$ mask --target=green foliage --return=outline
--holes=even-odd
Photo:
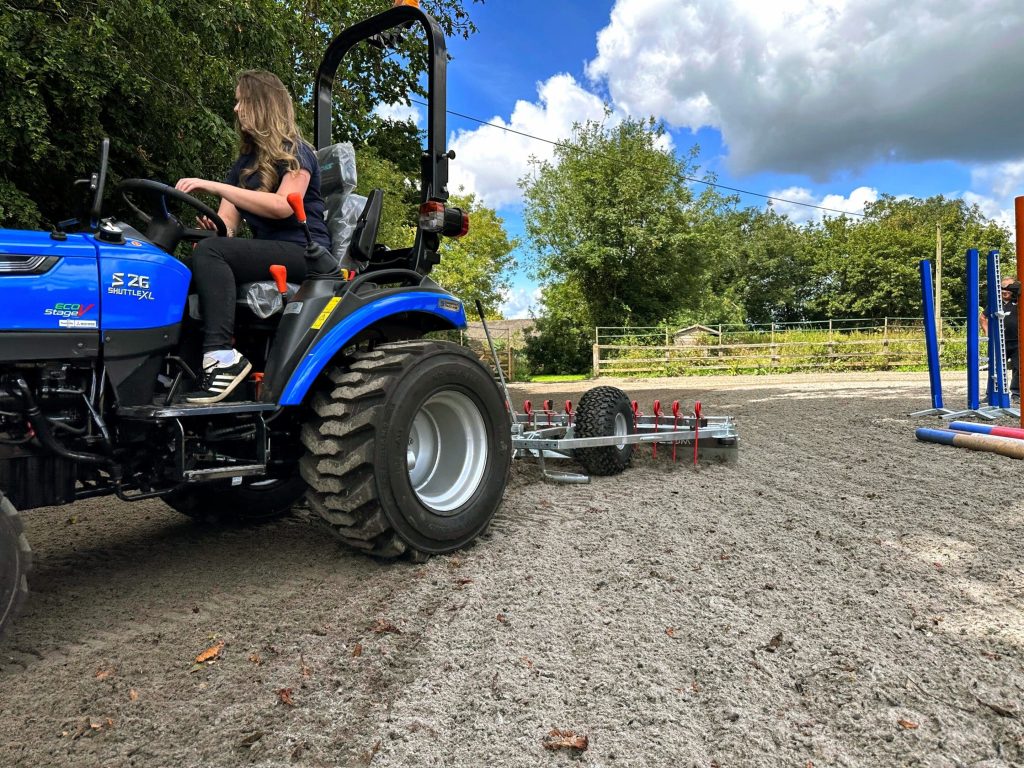
[[[526,338],[525,349],[531,375],[583,374],[591,372],[592,362],[593,326],[585,300],[574,282],[553,283],[542,290],[543,314],[537,318],[533,328]]]
[[[696,173],[692,165],[696,149],[684,160],[660,148],[665,131],[652,121],[627,120],[613,127],[594,121],[575,126],[571,139],[557,147],[553,161],[534,161],[532,173],[520,181],[524,192],[526,232],[537,259],[537,271],[542,280],[576,283],[594,325],[644,325],[662,319],[681,306],[695,303],[700,292],[704,253],[716,231],[713,217],[723,200],[709,188],[697,198],[682,178]]]
[[[171,181],[186,175],[222,179],[236,148],[232,112],[235,74],[244,69],[265,68],[279,75],[299,102],[300,125],[310,137],[313,74],[329,41],[342,28],[390,7],[389,0],[118,0],[3,0],[0,4],[0,77],[5,85],[0,94],[0,225],[35,227],[67,217],[79,204],[71,182],[93,169],[101,136],[112,138],[111,170],[114,178],[145,177]],[[362,145],[379,139],[383,153],[408,151],[409,128],[386,126],[371,113],[375,104],[400,102],[421,91],[420,76],[425,67],[426,49],[419,37],[410,36],[403,49],[405,56],[386,56],[366,45],[355,50],[335,83],[335,139],[349,138]],[[424,0],[423,5],[449,34],[469,35],[475,30],[466,10],[469,0]],[[414,158],[391,157],[404,168],[418,162],[418,146]]]
[[[440,250],[441,261],[431,274],[431,278],[464,301],[470,313],[475,314],[475,301],[480,300],[487,318],[500,318],[499,307],[510,285],[509,277],[515,263],[512,253],[519,245],[518,240],[509,238],[502,220],[493,209],[480,205],[473,195],[453,195],[448,204],[463,209],[470,216],[470,230],[463,238],[444,238]]]

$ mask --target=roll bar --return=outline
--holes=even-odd
[[[424,29],[429,48],[428,119],[427,149],[422,159],[421,203],[431,199],[446,201],[448,197],[448,163],[450,156],[446,149],[446,86],[447,48],[444,35],[438,23],[425,12],[417,7],[407,5],[395,7],[349,27],[338,34],[329,46],[316,73],[314,108],[315,143],[318,150],[332,143],[332,100],[334,79],[341,62],[355,45],[389,30],[417,23]]]

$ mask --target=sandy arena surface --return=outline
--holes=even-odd
[[[422,564],[378,564],[337,546],[302,514],[252,530],[199,528],[160,503],[100,500],[26,513],[26,528],[37,558],[29,605],[11,635],[0,643],[0,766],[577,766],[1024,766],[1024,504],[1021,500],[1021,463],[999,456],[915,442],[912,427],[937,421],[906,417],[929,403],[922,374],[629,381],[622,386],[648,410],[653,400],[702,401],[705,413],[736,415],[743,444],[736,464],[672,465],[663,447],[656,462],[646,447],[626,474],[573,486],[545,484],[534,465],[518,464],[503,508],[488,534],[468,550]],[[577,399],[592,384],[516,386],[515,400]],[[587,737],[587,750],[544,749],[553,728]],[[195,656],[223,641],[219,659],[196,665]],[[963,390],[947,389],[947,404],[963,403]]]

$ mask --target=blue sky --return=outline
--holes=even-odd
[[[856,213],[881,194],[924,196],[942,193],[978,203],[986,214],[1010,226],[1014,195],[1024,194],[1024,112],[1019,105],[1024,82],[1024,3],[1014,0],[549,0],[491,0],[467,6],[480,32],[468,40],[450,39],[448,108],[550,140],[567,138],[572,122],[599,116],[605,102],[619,115],[654,116],[669,125],[673,149],[681,153],[699,143],[701,168],[715,172],[721,184]],[[449,115],[449,145],[458,152],[451,178],[500,211],[511,234],[522,234],[521,204],[515,182],[525,171],[529,154],[550,157],[551,146]],[[524,317],[535,298],[537,285],[528,275],[528,255],[523,247],[505,314]],[[801,222],[821,216],[816,209],[777,203],[776,209]],[[764,199],[746,196],[741,204],[764,207]]]

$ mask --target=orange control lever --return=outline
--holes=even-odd
[[[282,295],[283,299],[287,293],[287,271],[285,266],[281,265],[270,265],[269,270],[278,290]]]
[[[302,196],[297,193],[291,193],[287,195],[287,201],[300,225],[305,224],[306,220]]]

